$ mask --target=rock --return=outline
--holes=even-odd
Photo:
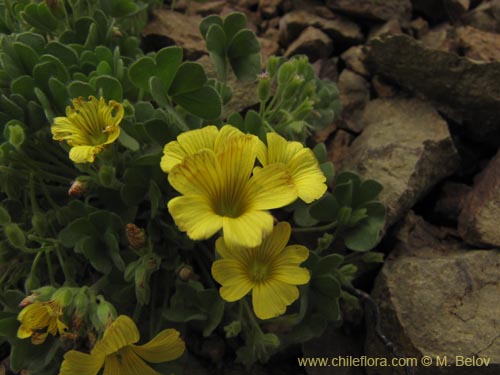
[[[339,74],[338,71],[338,57],[335,57],[316,61],[313,65],[317,76],[322,79],[327,79],[333,81],[338,81]]]
[[[431,30],[424,34],[421,41],[425,47],[436,50],[444,51],[449,52],[456,52],[458,49],[458,42],[456,38],[455,28],[448,23],[444,23],[435,27]]]
[[[454,222],[458,222],[458,217],[463,207],[466,197],[471,190],[470,186],[464,184],[453,182],[446,182],[441,189],[435,205],[434,212],[445,219]]]
[[[280,6],[282,5],[283,1],[284,0],[259,0],[258,8],[260,13],[261,17],[265,19],[269,18],[273,18],[273,17],[278,15]]]
[[[306,54],[312,62],[321,58],[325,58],[329,56],[333,49],[333,44],[331,39],[319,29],[312,27],[307,27],[295,41],[290,44],[285,53],[286,58],[297,54]]]
[[[398,90],[392,85],[386,81],[381,77],[377,75],[375,76],[374,76],[371,82],[374,89],[376,93],[379,98],[388,98],[393,97],[397,94]]]
[[[312,26],[322,31],[335,40],[336,44],[349,45],[360,43],[363,39],[363,35],[358,25],[341,16],[335,15],[326,8],[322,12],[324,16],[320,16],[305,10],[298,10],[285,14],[280,21],[280,40],[283,45],[287,45],[299,36],[302,31],[307,27]],[[321,10],[321,8],[316,8],[316,11]]]
[[[497,124],[500,114],[500,63],[476,63],[455,54],[425,48],[413,38],[403,35],[399,35],[386,38],[382,40],[376,39],[371,42],[367,61],[372,73],[379,74],[407,89],[421,94],[438,105],[440,109],[461,126],[466,135],[478,141],[487,143],[496,147],[500,144],[500,129]]]
[[[402,21],[408,21],[411,17],[411,8],[412,6],[410,0],[386,0],[382,1],[378,0],[327,0],[326,5],[333,10],[341,11],[354,16],[382,21],[387,21],[391,19],[396,18]]]
[[[342,329],[330,327],[325,331],[321,337],[310,340],[303,344],[303,353],[304,357],[349,357],[347,356],[360,357],[363,355],[363,338],[360,333],[352,332],[346,333]],[[361,367],[344,367],[335,367],[335,375],[364,375],[364,369]],[[308,367],[306,370],[308,375],[328,375],[332,374],[332,369],[328,367],[318,367]]]
[[[402,355],[419,360],[423,356],[430,356],[435,363],[436,357],[447,358],[447,366],[413,367],[414,375],[497,375],[500,370],[500,336],[497,328],[500,311],[498,292],[500,285],[499,259],[497,251],[470,250],[459,242],[445,237],[438,228],[433,227],[414,215],[409,215],[403,228],[397,233],[396,243],[376,280],[372,295],[380,309],[380,327]],[[371,316],[367,322],[368,331],[365,346],[365,353],[368,357],[391,358],[391,355],[375,336],[373,330],[374,322]],[[490,358],[489,366],[476,367],[470,366],[455,367],[456,356],[483,358]],[[366,367],[367,375],[404,375],[404,367]]]
[[[264,66],[267,62],[268,58],[272,55],[276,55],[280,48],[278,42],[270,38],[258,38],[261,48],[262,65]]]
[[[418,39],[422,38],[429,30],[429,25],[427,21],[420,17],[416,19],[411,21],[410,26],[412,32],[414,36]]]
[[[355,46],[350,48],[341,55],[341,59],[345,62],[347,68],[359,74],[368,77],[369,73],[365,65],[366,53],[364,46]]]
[[[500,0],[483,1],[479,6],[467,14],[462,17],[463,22],[466,24],[485,31],[496,32],[500,32]]]
[[[400,24],[398,20],[396,19],[392,19],[381,25],[377,25],[373,27],[370,31],[368,38],[368,40],[378,37],[384,37],[382,36],[401,34],[402,32]]]
[[[234,112],[240,112],[253,106],[258,104],[259,102],[257,94],[257,82],[242,82],[237,80],[234,74],[230,74],[228,80],[228,84],[233,90],[231,99],[224,107],[223,118]],[[202,64],[209,78],[215,78],[216,74],[211,61],[208,55],[206,55],[196,61],[201,64]]]
[[[412,0],[413,10],[419,13],[423,13],[428,18],[433,21],[436,21],[448,19],[452,21],[458,21],[468,10],[470,6],[470,0],[442,0],[438,1],[434,0]]]
[[[175,10],[189,14],[187,15],[197,14],[203,16],[207,16],[211,14],[216,14],[220,13],[224,6],[227,1],[221,0],[215,0],[201,3],[192,1],[181,0],[176,3]]]
[[[458,226],[459,231],[463,239],[467,242],[474,245],[500,247],[500,232],[499,228],[500,222],[500,176],[499,172],[500,164],[500,151],[490,162],[477,178],[471,191],[466,198],[461,212],[459,217]]]
[[[315,144],[321,143],[326,141],[330,136],[337,128],[335,123],[333,122],[329,124],[328,123],[327,127],[320,131],[316,132],[312,134],[312,138]]]
[[[340,129],[334,133],[335,134],[332,140],[327,144],[328,156],[328,160],[332,161],[337,168],[338,163],[339,165],[348,154],[349,148],[355,137],[350,133],[344,130]]]
[[[360,120],[361,112],[370,99],[369,83],[361,76],[345,68],[339,76],[338,86],[340,95],[340,100],[342,104],[342,125],[352,131],[358,133],[362,131],[363,124]]]
[[[416,99],[401,99],[377,99],[369,102],[364,111],[361,120],[364,130],[353,142],[339,169],[355,171],[364,177],[378,180],[384,187],[379,199],[387,206],[387,227],[393,224],[400,218],[431,188],[442,179],[452,174],[458,166],[458,157],[449,132],[447,124],[430,104]]]
[[[468,26],[465,27],[461,27],[456,29],[461,50],[463,51],[465,56],[471,59],[486,62],[500,61],[500,34],[484,31]]]
[[[176,44],[184,49],[184,55],[187,60],[195,60],[207,53],[205,46],[205,42],[199,30],[199,24],[202,19],[200,16],[188,16],[179,12],[175,12],[165,9],[158,9],[153,11],[153,20],[146,27],[143,31],[143,35],[147,36],[156,35],[160,35],[168,40],[172,44]]]
[[[451,20],[458,20],[469,10],[471,3],[470,5],[470,0],[444,0],[443,2],[446,12]]]

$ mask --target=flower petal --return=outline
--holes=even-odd
[[[307,148],[298,151],[291,161],[287,164],[291,171],[293,182],[297,187],[299,198],[305,202],[310,203],[314,200],[321,198],[327,190],[326,182],[326,178],[319,166],[316,158],[311,150]]]
[[[91,355],[74,350],[70,350],[64,355],[64,359],[61,366],[60,370],[59,375],[96,375],[104,363],[104,356]]]
[[[265,165],[276,163],[282,163],[286,164],[304,147],[301,143],[294,141],[288,141],[283,137],[276,133],[267,133],[268,157],[267,164]]]
[[[235,136],[240,136],[245,134],[240,131],[240,130],[233,126],[229,125],[224,125],[220,130],[216,138],[214,145],[214,150],[216,153],[222,150],[227,143],[227,141],[231,138]]]
[[[273,228],[273,217],[268,212],[260,211],[249,211],[236,218],[227,217],[223,217],[223,225],[224,241],[228,247],[240,246],[249,248],[258,246],[262,242],[262,238],[269,234]]]
[[[133,349],[129,347],[125,347],[121,352],[121,360],[118,367],[119,368],[118,372],[114,373],[109,372],[109,375],[161,375],[161,374],[154,370],[143,361],[138,355],[134,353]],[[106,373],[102,375],[108,375]]]
[[[283,207],[291,203],[297,199],[297,190],[287,169],[282,163],[269,165],[263,168],[254,170],[254,174],[248,183],[250,187],[248,199],[251,203],[252,209],[259,210],[265,210]]]
[[[287,246],[281,254],[278,260],[278,264],[283,265],[298,265],[306,260],[309,256],[309,250],[305,247],[301,245],[291,245]]]
[[[32,330],[27,328],[23,325],[21,324],[18,329],[17,333],[17,337],[21,339],[24,339],[30,337],[32,334]]]
[[[304,268],[296,266],[291,266],[285,265],[287,266],[280,266],[272,275],[272,279],[275,280],[281,281],[288,284],[297,285],[302,285],[307,284],[310,280],[310,275],[308,270]]]
[[[140,346],[131,345],[131,347],[134,352],[146,361],[153,363],[160,363],[174,360],[180,357],[185,352],[185,343],[179,336],[179,332],[174,329],[166,329],[157,334],[152,340],[145,344]]]
[[[268,236],[264,238],[260,247],[259,251],[262,255],[262,258],[267,258],[272,262],[285,248],[290,238],[291,232],[291,228],[289,222],[280,222],[274,227],[272,232]]]
[[[95,158],[95,155],[101,152],[103,148],[102,146],[75,146],[71,148],[69,155],[70,159],[76,163],[81,163],[94,162]]]
[[[200,196],[182,196],[171,199],[168,203],[168,209],[179,229],[186,232],[191,239],[196,240],[208,239],[223,227],[223,219],[215,213],[206,199]]]
[[[162,169],[168,174],[172,168],[183,161],[185,157],[192,155],[204,149],[214,149],[215,140],[219,132],[216,126],[205,126],[204,128],[188,131],[183,133],[178,136],[176,141],[169,142],[164,148],[164,156],[162,157],[161,164]]]
[[[255,286],[252,292],[252,299],[254,311],[257,317],[261,319],[269,319],[281,315],[286,311],[286,307],[296,300],[299,296],[299,292],[296,286],[287,284],[283,282],[272,280]]]
[[[108,355],[114,353],[123,348],[131,344],[134,344],[139,341],[140,336],[136,325],[132,319],[125,315],[120,315],[115,320],[106,330],[101,340],[97,342],[92,351],[91,354],[100,355]]]

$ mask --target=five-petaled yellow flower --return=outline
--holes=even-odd
[[[287,306],[294,302],[299,296],[299,291],[296,285],[302,285],[309,282],[310,276],[307,269],[300,267],[300,264],[308,258],[309,252],[306,247],[298,245],[286,246],[290,237],[291,231],[290,225],[285,221],[277,224],[272,233],[265,238],[260,246],[248,248],[230,246],[220,237],[216,242],[216,248],[222,259],[215,261],[212,266],[212,274],[215,280],[221,284],[220,293],[222,298],[230,302],[239,300],[252,291],[252,301],[255,314],[261,319],[269,319],[283,314]]]
[[[120,315],[106,330],[101,340],[97,342],[90,354],[72,350],[66,353],[60,370],[59,375],[96,375],[104,365],[104,375],[161,375],[144,362],[157,363],[166,362],[176,359],[182,355],[185,349],[185,343],[179,336],[179,332],[173,329],[167,329],[162,331],[146,344],[138,346],[133,344],[138,342],[140,338],[138,329],[132,319],[124,315]]]
[[[90,96],[88,101],[81,97],[73,99],[73,107],[69,106],[66,109],[66,117],[56,117],[51,127],[54,140],[60,141],[65,140],[71,147],[69,155],[70,159],[77,163],[94,162],[95,156],[103,150],[105,145],[115,142],[120,133],[120,129],[119,125],[124,115],[123,105],[111,99],[107,105],[103,97],[98,100],[95,96]]]
[[[259,147],[257,157],[263,166],[279,163],[285,164],[292,176],[293,181],[297,188],[299,198],[306,203],[310,203],[315,200],[321,198],[327,189],[326,183],[326,178],[319,167],[318,162],[311,149],[304,147],[301,143],[294,141],[288,141],[276,133],[267,133],[267,148],[263,143],[259,141]]]
[[[62,315],[62,306],[56,301],[50,301],[46,302],[36,301],[23,308],[23,309],[18,316],[18,320],[22,323],[18,329],[17,336],[22,339],[30,337],[33,344],[42,344],[45,340],[49,333],[54,336],[59,332],[60,334],[64,332],[67,327],[60,319]]]
[[[283,207],[297,199],[297,191],[289,173],[284,165],[278,163],[256,170],[251,177],[255,162],[258,142],[255,136],[241,134],[227,138],[217,152],[206,148],[186,157],[169,172],[168,181],[182,196],[176,197],[168,202],[168,209],[179,229],[186,232],[191,239],[196,240],[207,239],[223,228],[224,239],[229,246],[239,246],[252,247],[257,246],[262,242],[262,238],[271,232],[273,227],[273,216],[266,210]]]
[[[160,166],[164,172],[169,173],[174,166],[182,162],[185,157],[192,155],[204,149],[209,149],[217,153],[229,138],[235,135],[242,135],[243,133],[238,129],[230,125],[225,125],[219,130],[216,126],[210,125],[202,128],[185,132],[179,135],[176,141],[169,142],[164,148],[164,154],[161,160]]]

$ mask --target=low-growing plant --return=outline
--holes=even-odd
[[[341,110],[336,83],[318,79],[306,57],[271,57],[262,71],[259,43],[242,13],[206,17],[199,27],[217,75],[209,78],[201,64],[184,60],[182,47],[172,46],[144,55],[137,36],[146,22],[148,8],[158,5],[154,1],[80,0],[8,1],[0,3],[0,122],[4,124],[0,139],[0,334],[13,371],[29,370],[30,374],[97,374],[104,365],[106,373],[115,374],[182,373],[182,359],[197,355],[197,343],[212,336],[225,339],[228,357],[248,367],[258,361],[266,362],[273,354],[322,334],[329,323],[342,321],[340,305],[356,299],[345,290],[358,275],[353,255],[364,251],[361,262],[380,262],[380,254],[369,252],[379,241],[386,209],[377,199],[383,186],[349,172],[335,174],[323,143],[311,149],[303,145],[307,137],[332,122]],[[257,82],[258,109],[225,115],[224,106],[232,100],[229,76]]]

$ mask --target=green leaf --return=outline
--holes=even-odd
[[[112,268],[112,265],[110,261],[106,256],[101,249],[102,247],[102,243],[94,238],[96,237],[86,236],[78,240],[74,247],[75,252],[83,254],[87,259],[90,263],[93,268],[101,273],[106,274],[110,272]]]
[[[256,135],[263,141],[266,139],[264,126],[263,126],[261,117],[257,112],[253,110],[249,110],[245,116],[245,128],[246,132]]]
[[[16,341],[17,339],[17,331],[20,324],[15,315],[13,317],[0,319],[0,336],[2,337],[6,337],[9,342],[12,343]]]
[[[206,86],[195,91],[176,96],[172,99],[179,105],[189,112],[204,119],[210,120],[218,118],[221,115],[222,107],[221,99],[215,88]]]
[[[157,212],[160,207],[161,199],[162,196],[161,191],[157,184],[152,179],[150,182],[148,193],[148,197],[150,202],[151,208],[151,218],[153,218],[156,216]]]
[[[29,46],[35,50],[38,54],[42,54],[43,51],[46,45],[46,41],[44,37],[41,35],[37,33],[31,32],[23,32],[21,33],[16,35],[16,41],[20,42]]]
[[[309,206],[309,212],[311,216],[317,220],[325,222],[332,222],[337,219],[339,207],[337,202],[331,193],[326,193],[323,197]]]
[[[57,41],[52,41],[47,44],[45,49],[45,53],[55,56],[62,62],[65,66],[70,67],[78,64],[78,54],[70,47],[64,44]]]
[[[68,86],[68,91],[70,95],[72,98],[76,98],[81,96],[85,98],[87,98],[92,95],[93,96],[97,95],[96,94],[96,90],[88,83],[81,81],[72,81]]]
[[[161,146],[163,146],[167,143],[172,140],[177,136],[178,132],[175,128],[165,121],[158,119],[154,119],[147,121],[144,125],[145,129],[150,138]]]
[[[352,181],[349,181],[344,183],[336,184],[334,190],[334,195],[340,207],[350,207],[352,203],[353,189],[353,185]]]
[[[342,237],[344,238],[345,244],[348,248],[354,251],[366,251],[370,250],[376,246],[380,240],[382,231],[384,227],[386,210],[384,205],[378,202],[373,202],[366,205],[367,212],[366,213],[368,217],[364,219],[355,227],[343,233]]]
[[[112,261],[119,271],[124,272],[125,268],[125,264],[120,254],[120,250],[118,240],[114,234],[110,232],[105,232],[104,237],[104,243],[105,243]]]
[[[201,306],[208,314],[208,318],[203,330],[203,337],[209,337],[221,322],[224,315],[224,301],[220,297],[219,292],[215,290],[205,290],[198,292],[198,296],[199,302]]]
[[[101,75],[96,78],[93,82],[95,84],[95,88],[98,93],[102,92],[102,96],[107,100],[115,100],[119,102],[123,101],[123,90],[120,82],[115,78],[111,76],[107,75]]]
[[[312,283],[314,288],[324,295],[330,298],[335,299],[340,297],[341,289],[340,282],[339,284],[338,280],[331,275],[322,275],[317,277],[313,278]]]
[[[175,46],[171,46],[162,49],[158,51],[155,57],[156,64],[157,68],[157,75],[162,81],[165,86],[167,93],[176,75],[178,69],[182,62],[183,54],[182,48]]]
[[[65,85],[55,77],[51,77],[48,82],[49,90],[54,101],[57,106],[59,112],[64,113],[66,107],[69,103],[68,93],[67,86]]]
[[[69,224],[59,233],[58,238],[63,246],[69,248],[74,247],[81,238],[85,236],[97,236],[98,234],[95,229],[93,225],[85,218],[80,218],[73,221]]]
[[[149,81],[149,91],[151,95],[156,102],[159,106],[164,108],[169,105],[168,96],[168,92],[165,85],[161,79],[155,76],[152,76]]]
[[[120,144],[134,152],[139,150],[140,146],[139,142],[128,134],[126,132],[124,129],[121,129],[120,134],[118,139],[120,143]]]
[[[251,55],[245,56],[238,58],[230,58],[230,64],[235,74],[239,80],[244,81],[252,81],[256,79],[261,70],[261,57],[259,53],[256,53]]]
[[[325,176],[327,181],[326,181],[328,185],[332,183],[333,180],[335,175],[335,171],[333,162],[325,162],[323,163],[319,164],[320,168]]]
[[[181,64],[169,89],[169,94],[172,96],[176,96],[197,91],[204,85],[207,80],[207,77],[202,65],[198,63],[190,62],[185,62]]]
[[[230,59],[235,59],[259,53],[260,49],[260,45],[255,35],[252,31],[248,29],[244,29],[239,31],[230,42],[228,46],[227,54]],[[259,59],[260,62],[260,56]]]
[[[34,67],[38,61],[39,56],[34,49],[27,45],[19,42],[14,42],[13,47],[16,53],[20,60],[26,74],[31,74]]]
[[[296,204],[298,204],[297,205],[294,211],[293,218],[296,224],[302,227],[309,227],[313,226],[318,223],[318,220],[316,219],[312,216],[311,215],[309,211],[309,205],[299,200]]]
[[[315,156],[318,161],[318,163],[323,163],[327,161],[327,150],[325,145],[323,142],[318,144],[314,147],[313,152]]]
[[[10,88],[13,94],[18,94],[22,96],[28,100],[36,100],[36,96],[34,94],[35,81],[32,77],[27,75],[23,75],[18,77],[11,81]]]
[[[206,39],[206,35],[210,27],[210,26],[215,24],[220,26],[222,27],[223,26],[223,22],[220,16],[216,15],[211,15],[209,16],[204,18],[201,22],[199,28],[200,28],[200,32],[202,35],[204,39]]]
[[[230,14],[224,19],[223,26],[226,37],[228,41],[231,41],[236,34],[240,31],[246,28],[247,18],[245,14],[240,12],[235,12]]]
[[[369,201],[375,200],[383,189],[383,186],[375,180],[366,180],[362,182],[356,195],[353,199],[354,201],[354,205],[356,206]]]
[[[227,81],[227,70],[226,47],[226,38],[223,30],[221,26],[215,24],[210,27],[206,37],[207,50],[209,51],[210,57],[214,66],[216,70],[217,76],[223,81]]]
[[[128,75],[131,82],[137,87],[147,92],[149,88],[149,81],[150,77],[156,74],[156,65],[154,59],[146,56],[139,59],[132,63],[128,71]]]
[[[29,339],[19,340],[12,347],[10,358],[10,363],[11,367],[16,373],[24,369],[29,370],[30,373],[39,373],[52,362],[55,360],[55,356],[60,347],[60,341],[54,338],[49,336],[43,344],[37,345],[33,345]]]
[[[321,258],[318,263],[314,271],[316,274],[320,275],[333,274],[335,270],[339,268],[342,264],[344,260],[344,256],[337,254],[331,254]]]

